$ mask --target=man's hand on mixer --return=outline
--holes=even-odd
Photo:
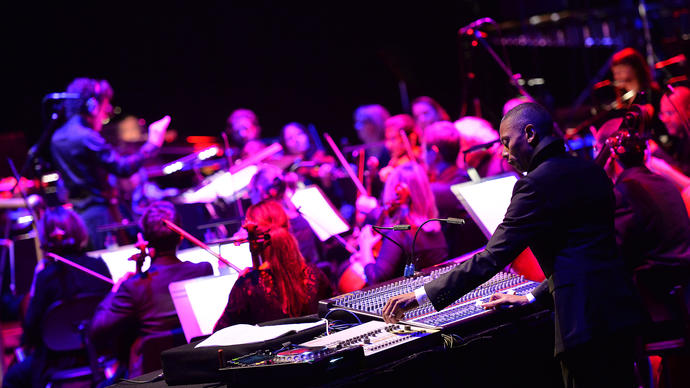
[[[164,141],[166,131],[170,123],[171,118],[168,114],[162,118],[150,124],[148,128],[148,141],[154,144],[159,147],[161,147]]]
[[[500,307],[507,307],[525,305],[529,303],[528,297],[521,295],[507,294],[501,293],[496,293],[491,296],[490,301],[482,304],[481,307],[485,309],[490,309]]]
[[[384,307],[382,313],[384,319],[386,323],[397,323],[403,316],[405,312],[418,307],[418,303],[414,292],[411,292],[395,296],[388,300],[388,301]]]

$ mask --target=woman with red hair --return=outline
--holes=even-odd
[[[214,331],[239,323],[252,324],[289,317],[297,317],[316,313],[319,300],[330,297],[332,293],[329,281],[320,270],[306,263],[298,248],[297,241],[289,231],[288,217],[280,204],[272,200],[266,200],[253,205],[247,210],[245,227],[256,225],[256,235],[268,234],[270,238],[261,251],[261,265],[240,275],[231,292],[224,312],[216,324]]]

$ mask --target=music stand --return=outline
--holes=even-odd
[[[517,175],[513,173],[507,173],[483,179],[479,181],[462,183],[451,186],[451,190],[463,205],[477,225],[489,240],[496,229],[503,219],[511,200],[513,188],[518,179]]]
[[[311,185],[304,188],[298,189],[291,198],[292,202],[309,224],[314,232],[321,241],[325,241],[330,238],[341,233],[347,232],[350,228],[348,224],[319,187],[315,185]]]
[[[188,343],[194,338],[212,334],[215,324],[222,314],[227,304],[230,292],[238,278],[238,274],[233,272],[227,275],[202,277],[169,283],[169,290],[186,339]]]

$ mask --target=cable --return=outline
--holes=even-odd
[[[362,323],[360,319],[354,312],[345,309],[335,308],[337,309],[333,309],[329,310],[329,312],[325,314],[324,319],[328,319],[327,318],[332,312],[337,311],[343,311],[348,313],[355,317],[355,318],[359,324],[363,324]]]

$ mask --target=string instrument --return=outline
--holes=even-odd
[[[214,252],[209,246],[198,239],[171,221],[164,219],[162,220],[168,228],[185,238],[190,242],[194,244],[203,249],[218,259],[219,261],[235,270],[239,274],[242,270],[224,258],[218,253]]]
[[[336,165],[336,159],[332,156],[328,155],[323,151],[316,151],[310,160],[300,160],[299,156],[293,157],[292,166],[290,166],[289,171],[295,173],[302,178],[305,178],[312,181],[319,181],[329,187],[333,180],[347,177],[348,175],[343,169]]]
[[[385,219],[390,218],[399,213],[401,222],[407,222],[410,199],[410,193],[409,188],[406,184],[400,183],[395,188],[396,197],[384,205],[379,216],[376,221],[377,226]],[[364,272],[364,266],[360,260],[352,260],[351,256],[351,263],[343,272],[338,282],[339,291],[345,293],[361,289],[366,285],[366,278]],[[376,235],[369,244],[360,242],[358,245],[359,255],[365,255],[373,258],[378,257],[382,244],[382,239],[380,235]],[[363,233],[359,237],[359,241],[363,238],[372,238],[371,234]],[[371,252],[362,252],[363,248],[369,245],[371,245]],[[370,262],[370,259],[365,259],[364,262]]]
[[[148,245],[148,241],[145,241],[141,233],[137,233],[137,242],[133,245],[139,249],[139,253],[135,254],[128,259],[136,262],[136,274],[146,276],[146,274],[142,270],[145,259],[149,254]]]

